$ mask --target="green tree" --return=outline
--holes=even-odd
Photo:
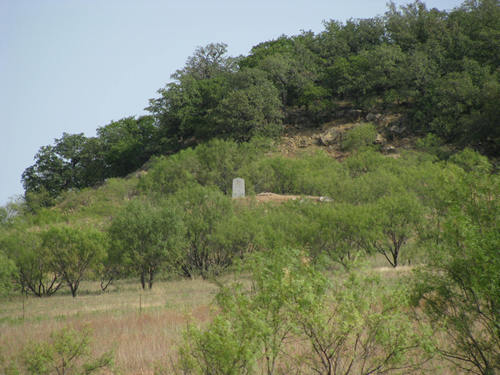
[[[443,340],[435,340],[440,343],[438,347],[440,353],[459,368],[468,372],[486,375],[492,375],[500,372],[500,280],[498,270],[500,266],[500,258],[498,252],[500,241],[498,222],[498,204],[494,204],[496,213],[486,221],[478,221],[455,209],[443,226],[444,232],[440,244],[430,253],[430,263],[416,272],[415,301],[425,301],[420,304],[437,331],[445,337]],[[491,213],[491,208],[485,208]]]
[[[371,245],[376,251],[383,255],[386,259],[393,267],[397,267],[401,251],[408,240],[415,236],[424,218],[424,211],[423,207],[416,197],[410,193],[397,193],[381,198],[375,205],[371,207],[372,213],[372,220],[373,238]]]
[[[106,236],[100,231],[93,229],[82,229],[66,226],[54,226],[41,234],[42,240],[42,246],[47,249],[47,253],[49,261],[49,267],[55,274],[59,274],[64,282],[70,289],[72,296],[76,297],[80,283],[90,269],[101,262],[105,257],[107,251],[108,243]]]
[[[215,120],[219,126],[216,134],[226,138],[231,138],[240,141],[247,141],[253,136],[278,136],[281,132],[281,124],[283,116],[277,90],[261,71],[247,69],[239,71],[232,76],[231,83],[231,90],[222,100],[215,110]]]
[[[326,203],[320,204],[312,204],[302,210],[306,214],[302,223],[310,223],[301,225],[312,225],[308,234],[304,238],[306,246],[310,249],[313,258],[320,259],[326,257],[348,268],[363,254],[369,249],[369,244],[371,233],[371,223],[369,210],[362,206],[356,206],[348,204],[340,204],[334,205]],[[295,234],[289,233],[292,237]]]
[[[209,187],[204,187],[197,185],[180,190],[169,199],[171,205],[180,207],[183,211],[183,219],[186,229],[186,233],[187,247],[183,254],[181,262],[181,270],[184,276],[188,277],[192,277],[196,274],[201,274],[202,277],[207,277],[212,274],[216,274],[230,265],[232,259],[227,257],[225,252],[219,253],[224,248],[214,248],[212,241],[214,235],[217,227],[222,222],[229,219],[233,214],[233,210],[231,200],[220,192]]]
[[[429,357],[425,350],[431,349],[428,331],[415,333],[412,320],[407,312],[408,302],[406,291],[403,285],[397,285],[394,289],[384,284],[375,276],[356,273],[330,280],[318,271],[303,251],[276,249],[271,251],[254,253],[246,262],[245,273],[251,272],[249,285],[239,283],[222,287],[216,298],[219,313],[212,322],[203,328],[189,327],[185,335],[185,341],[180,353],[180,368],[184,373],[197,374],[264,374],[268,375],[284,373],[352,374],[397,373],[402,370],[406,373],[418,372],[421,366]]]
[[[125,206],[113,220],[109,229],[111,240],[111,256],[120,259],[127,269],[140,276],[141,285],[144,290],[147,284],[150,290],[153,285],[155,275],[164,267],[175,268],[182,263],[182,253],[185,247],[184,237],[185,229],[181,219],[181,213],[172,205],[162,202],[158,204],[140,199],[135,199]]]
[[[14,262],[10,259],[0,250],[0,297],[10,294],[14,289],[14,282],[16,278],[17,274],[17,269]]]
[[[105,164],[103,171],[107,177],[124,176],[140,168],[154,154],[160,151],[159,141],[153,116],[142,116],[137,118],[133,117],[124,118],[97,129],[97,133]]]
[[[9,258],[13,260],[18,270],[16,274],[18,283],[23,293],[31,293],[37,297],[49,296],[57,292],[63,284],[62,274],[54,271],[50,263],[50,255],[47,248],[42,245],[42,239],[39,233],[29,231],[24,228],[19,228],[18,230],[14,230],[0,239],[1,246],[7,254]]]
[[[285,348],[287,341],[292,339],[294,331],[293,315],[290,313],[289,306],[302,300],[314,299],[325,290],[326,280],[309,266],[306,256],[298,251],[275,250],[270,252],[253,254],[242,270],[249,270],[251,274],[251,285],[249,289],[238,283],[221,288],[216,298],[216,302],[221,312],[207,328],[202,330],[191,326],[186,333],[184,346],[181,350],[181,364],[184,369],[196,374],[243,374],[261,373],[269,375],[277,373],[280,359],[285,356]]]

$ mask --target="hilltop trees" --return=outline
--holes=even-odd
[[[64,134],[51,145],[41,147],[35,157],[35,163],[24,171],[22,178],[28,203],[33,207],[53,205],[55,199],[62,191],[97,185],[109,177],[124,176],[141,167],[151,156],[169,154],[218,138],[245,142],[255,136],[274,137],[281,134],[284,123],[315,127],[339,117],[347,109],[400,114],[406,131],[419,135],[434,134],[447,143],[476,148],[493,155],[497,153],[500,136],[497,125],[499,114],[497,103],[500,97],[499,48],[500,7],[496,0],[465,1],[462,6],[450,11],[429,10],[421,0],[398,8],[393,2],[384,16],[365,19],[350,19],[344,23],[332,20],[326,21],[324,30],[318,33],[304,32],[295,36],[284,36],[255,45],[248,56],[232,57],[227,54],[227,44],[214,42],[196,49],[184,65],[171,76],[172,81],[158,91],[158,97],[151,99],[147,110],[151,115],[124,118],[99,128],[96,137],[86,137],[82,134]]]

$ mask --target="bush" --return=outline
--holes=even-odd
[[[299,251],[278,249],[268,252],[256,253],[249,259],[247,265],[251,275],[249,288],[241,283],[222,287],[216,298],[219,314],[204,330],[191,325],[185,333],[185,341],[180,353],[180,367],[184,374],[261,374],[296,373],[351,374],[396,373],[403,369],[407,373],[418,371],[421,365],[428,357],[424,350],[430,348],[428,331],[417,332],[407,312],[408,302],[404,285],[387,286],[377,277],[358,271],[337,279],[332,283],[316,269],[305,254]]]
[[[2,297],[9,294],[13,291],[14,287],[14,281],[16,277],[16,272],[17,270],[14,262],[10,259],[0,250],[0,297]]]
[[[342,149],[346,151],[354,151],[364,146],[367,146],[373,144],[377,136],[377,132],[373,124],[367,123],[355,127],[347,131],[342,142]]]
[[[36,375],[57,375],[61,374],[70,375],[78,375],[83,374],[87,375],[103,373],[104,370],[112,367],[113,359],[113,355],[112,351],[106,352],[100,356],[96,357],[92,354],[90,349],[91,341],[91,331],[87,328],[80,330],[76,330],[67,327],[52,333],[48,342],[39,342],[28,344],[24,349],[19,359],[20,365],[16,370],[14,363],[11,363],[8,368],[11,374]]]

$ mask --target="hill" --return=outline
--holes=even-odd
[[[139,294],[174,280],[184,288],[183,280],[212,280],[220,287],[214,301],[217,311],[208,318],[202,304],[204,327],[188,326],[171,371],[196,374],[285,373],[334,373],[333,368],[342,368],[344,373],[391,373],[436,370],[435,363],[447,358],[459,371],[494,375],[499,368],[499,205],[500,179],[492,161],[498,155],[500,82],[499,51],[500,7],[495,0],[469,1],[449,12],[428,10],[420,0],[399,9],[391,4],[385,17],[325,23],[325,30],[317,35],[308,32],[255,45],[248,57],[227,57],[224,43],[200,47],[151,102],[148,116],[126,118],[99,128],[95,137],[66,133],[52,145],[42,147],[24,174],[25,200],[0,209],[0,297],[6,300],[69,295],[77,301],[82,292],[95,296],[121,292],[119,287],[137,282]],[[57,349],[82,340],[82,347],[88,344],[87,332],[62,331],[52,337],[52,343],[26,349],[11,364],[36,374],[56,357]],[[230,199],[234,177],[245,178],[247,199]],[[375,275],[369,268],[375,261],[397,269],[407,264],[405,271]],[[229,275],[237,275],[235,283],[227,282]]]

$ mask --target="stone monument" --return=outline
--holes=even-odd
[[[233,178],[232,193],[232,198],[241,198],[245,197],[245,182],[243,178],[235,178],[234,180]]]

